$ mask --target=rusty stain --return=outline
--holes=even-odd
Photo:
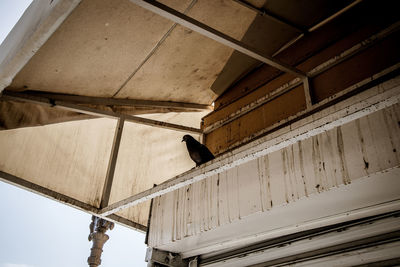
[[[272,208],[272,201],[271,188],[270,181],[271,179],[269,169],[269,160],[268,155],[267,155],[263,157],[264,161],[266,174],[267,184],[267,193],[266,191],[267,199],[271,200],[270,201],[270,208]]]
[[[265,179],[265,167],[263,164],[259,164],[265,159],[262,157],[257,160],[258,175],[259,181],[260,196],[260,200],[262,212],[266,210],[266,208],[264,204],[264,200],[266,203],[266,192],[263,190],[266,190]]]
[[[305,192],[305,196],[309,197],[308,196],[308,192],[305,177],[304,162],[302,148],[302,141],[300,141],[298,142],[299,152],[300,168],[301,172],[301,176],[303,181]]]
[[[284,177],[283,178],[285,190],[285,197],[286,203],[289,203],[288,188],[288,186],[286,180],[287,173],[286,158],[286,149],[282,149],[281,152],[282,161]]]
[[[320,174],[321,170],[320,164],[321,165],[320,157],[319,144],[316,136],[315,136],[311,138],[312,140],[312,159],[313,163],[314,171],[315,184],[319,185],[314,188],[316,188],[318,193],[320,193],[320,188],[319,184],[323,183],[322,182],[321,177],[322,175]]]
[[[220,190],[219,186],[220,182],[220,173],[218,173],[217,176],[218,177],[217,180],[217,226],[220,226],[221,225],[220,218],[220,213],[221,215],[220,208]]]
[[[331,138],[330,134],[327,131],[325,134],[326,138],[326,142],[327,142],[329,148],[328,151],[332,164],[332,166],[336,166],[337,164],[336,158],[333,153],[334,149]],[[337,170],[338,169],[334,168],[334,172],[332,176],[332,185],[337,187],[339,183],[337,177]]]
[[[344,153],[344,146],[342,133],[341,128],[341,126],[340,126],[336,128],[337,134],[337,138],[338,150],[340,158],[341,163],[342,173],[343,182],[345,185],[351,183],[348,173],[347,164],[346,166],[346,161]]]
[[[392,112],[388,112],[385,110],[383,110],[383,116],[387,132],[388,133],[391,145],[393,147],[393,151],[395,154],[397,162],[399,162],[400,160],[396,152],[395,145],[392,134],[391,129],[389,125],[390,125],[387,117],[391,117]]]
[[[369,167],[369,162],[366,161],[365,157],[363,157],[364,164],[364,168],[366,171]]]
[[[361,148],[362,156],[363,154],[364,169],[367,175],[369,174],[368,167],[369,169],[369,163],[367,157],[366,149],[364,139],[361,128],[360,121],[359,119],[355,121],[356,126],[357,130],[357,133],[360,140]]]
[[[297,183],[295,163],[294,146],[295,145],[291,145],[290,147],[291,151],[291,158],[289,167],[290,167],[291,172],[289,173],[293,174],[289,176],[293,179],[292,187],[292,191],[293,190],[295,191],[291,193],[293,197],[294,195],[293,193],[295,193],[297,200],[299,197],[299,186]],[[293,186],[294,184],[294,188]]]

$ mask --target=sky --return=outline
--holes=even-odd
[[[0,181],[0,267],[86,267],[92,243],[88,241],[89,227],[91,220],[91,215],[81,211]],[[120,225],[116,224],[113,230],[107,232],[110,238],[104,246],[101,267],[136,267],[147,266],[144,260],[146,249],[144,242],[145,235]],[[0,43],[2,42],[28,6],[32,0],[0,0]]]

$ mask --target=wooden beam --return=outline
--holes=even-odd
[[[123,117],[119,119],[118,120],[115,131],[112,147],[108,166],[105,182],[104,184],[102,198],[100,206],[102,208],[108,206],[113,182],[116,164],[119,150],[122,133],[124,125],[124,119]]]
[[[213,106],[200,104],[168,101],[139,100],[137,99],[123,99],[113,98],[95,97],[74,95],[64,94],[51,93],[47,93],[35,91],[28,91],[23,93],[25,94],[40,97],[48,98],[49,99],[68,102],[76,104],[88,104],[92,105],[113,106],[145,107],[152,108],[167,108],[176,109],[184,111],[195,111],[212,110]]]
[[[355,103],[351,104],[347,101],[348,106],[343,107],[338,104],[341,108],[336,112],[301,126],[277,137],[267,141],[258,140],[253,146],[249,145],[239,148],[202,166],[189,171],[164,182],[152,188],[117,202],[99,211],[99,215],[106,216],[156,197],[162,195],[212,176],[279,150],[293,144],[332,129],[339,126],[368,115],[374,112],[396,104],[400,102],[400,84],[383,93],[380,93],[359,102],[359,96],[353,97]],[[381,89],[376,86],[376,90]],[[389,86],[392,86],[389,81]]]
[[[296,78],[289,82],[286,83],[272,91],[263,96],[255,101],[245,105],[236,111],[230,114],[226,117],[210,125],[206,126],[203,130],[203,134],[207,134],[216,129],[220,128],[228,123],[233,121],[242,116],[265,104],[290,91],[303,83],[303,82],[300,78]]]
[[[157,1],[151,0],[129,0],[132,2],[141,7],[157,14],[194,31],[242,53],[253,58],[285,72],[287,72],[299,77],[303,78],[307,76],[306,74],[296,68],[286,64],[270,56],[264,54],[249,46],[242,42],[237,40],[202,23]]]
[[[9,91],[4,91],[1,98],[5,99],[17,101],[24,101],[39,104],[48,105],[46,106],[56,107],[81,113],[96,116],[110,118],[116,118],[118,119],[122,117],[127,121],[146,125],[156,127],[168,129],[178,131],[198,134],[202,133],[201,129],[174,124],[166,122],[143,118],[141,117],[118,113],[110,111],[97,109],[79,105],[67,102],[59,101],[54,101],[51,99],[43,97],[29,95],[27,94]]]
[[[312,100],[310,90],[310,79],[330,69],[340,63],[356,55],[372,45],[400,29],[400,22],[396,22],[385,29],[373,35],[359,43],[315,67],[307,73],[309,76],[303,79],[304,90],[306,99],[307,111],[312,107]],[[203,133],[206,134],[244,115],[262,105],[270,101],[283,93],[285,93],[299,85],[300,78],[296,78],[291,81],[281,86],[273,91],[250,103],[242,107],[238,110],[230,114],[226,117],[209,125],[204,128]]]

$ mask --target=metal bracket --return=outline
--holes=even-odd
[[[161,266],[176,267],[185,267],[189,266],[189,260],[183,259],[182,258],[179,253],[174,253],[153,248],[149,247],[150,248],[147,248],[145,261],[148,262],[148,267],[151,266],[158,266],[159,263]],[[191,264],[192,267],[196,267],[196,265]]]

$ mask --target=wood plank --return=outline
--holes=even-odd
[[[324,99],[335,94],[348,87],[382,70],[399,62],[400,60],[400,52],[398,48],[400,45],[400,32],[396,32],[384,40],[343,62],[315,77],[311,81],[311,90],[316,102],[322,101]]]

